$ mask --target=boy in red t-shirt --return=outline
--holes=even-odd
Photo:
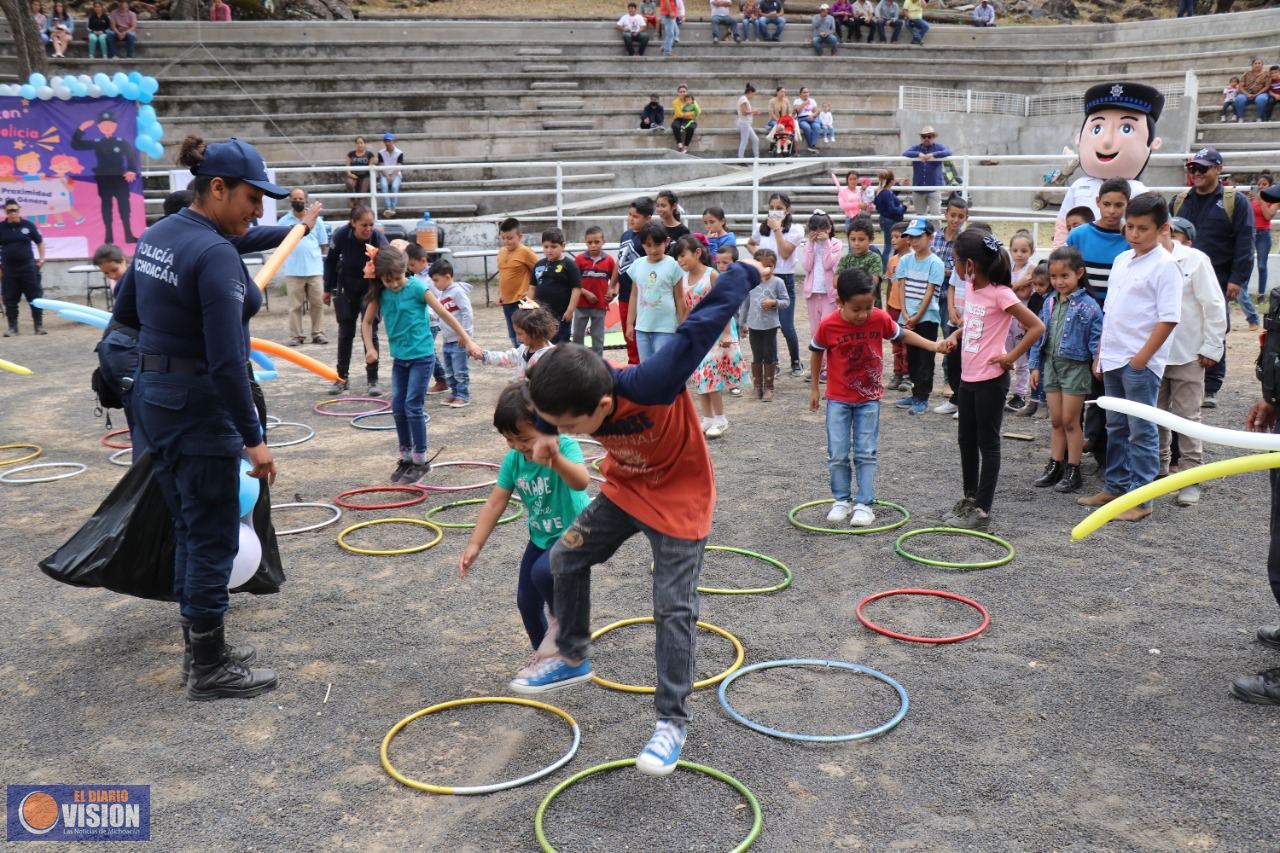
[[[627,539],[640,532],[650,541],[654,558],[653,586],[657,673],[655,733],[635,763],[639,772],[661,777],[673,773],[685,739],[694,672],[695,625],[699,609],[697,585],[716,500],[714,475],[696,407],[685,383],[718,340],[751,288],[760,284],[760,267],[753,261],[741,261],[730,266],[662,348],[639,365],[619,370],[580,345],[563,344],[552,349],[529,372],[529,388],[543,434],[530,456],[542,465],[553,461],[558,445],[557,432],[591,435],[608,450],[600,469],[606,480],[599,494],[552,547],[550,560],[555,583],[554,613],[559,621],[558,656],[543,660],[532,673],[511,683],[513,691],[534,694],[590,680],[590,581],[592,567],[608,561]]]
[[[826,519],[831,522],[849,521],[852,527],[868,527],[876,521],[873,510],[880,402],[883,392],[883,342],[903,340],[906,344],[934,352],[947,352],[949,343],[929,340],[897,324],[886,311],[873,306],[877,287],[866,271],[856,267],[840,274],[836,284],[838,310],[827,315],[820,323],[810,344],[812,367],[809,409],[817,411],[820,399],[819,377],[824,353],[827,360],[827,392],[826,419],[829,475],[834,504]],[[852,498],[851,448],[857,476],[857,496]]]
[[[581,287],[580,301],[575,311],[573,322],[572,342],[583,345],[589,325],[593,351],[603,358],[609,283],[617,268],[615,260],[603,251],[605,240],[603,230],[597,226],[591,226],[585,231],[586,252],[576,256],[575,261],[580,273]]]

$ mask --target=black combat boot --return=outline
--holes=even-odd
[[[185,618],[180,620],[184,639],[184,653],[181,676],[181,685],[185,687],[188,683],[192,660],[192,649],[190,633],[192,622]],[[247,644],[235,647],[226,644],[224,651],[227,658],[246,666],[252,664],[256,658],[256,648],[252,645]]]
[[[1082,484],[1082,478],[1079,464],[1067,464],[1063,470],[1061,478],[1054,487],[1054,491],[1060,493],[1070,493],[1078,491]]]
[[[1034,481],[1034,485],[1038,487],[1049,487],[1054,486],[1061,480],[1064,470],[1063,462],[1057,460],[1051,459],[1045,468],[1041,476]]]
[[[278,684],[276,672],[266,669],[250,669],[232,658],[227,657],[223,626],[218,627],[203,634],[192,630],[190,635],[193,659],[192,667],[187,687],[188,698],[197,701],[205,701],[223,698],[249,698],[274,689]]]

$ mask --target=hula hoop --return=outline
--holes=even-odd
[[[554,772],[569,762],[579,749],[581,738],[579,726],[571,715],[560,708],[530,699],[507,697],[479,697],[454,700],[437,704],[418,711],[395,724],[383,738],[380,749],[380,761],[383,768],[393,779],[406,786],[429,793],[448,795],[475,795],[486,794],[513,788],[536,781]],[[559,717],[569,724],[573,740],[568,751],[551,765],[519,778],[487,785],[465,786],[439,786],[411,779],[398,772],[391,763],[388,754],[389,746],[393,738],[409,724],[424,716],[448,709],[475,704],[504,704],[525,706],[549,712]]]
[[[340,508],[354,510],[380,510],[400,508],[414,506],[425,501],[428,494],[423,488],[416,486],[375,486],[352,489],[341,493],[336,496],[333,503]],[[353,495],[378,492],[406,492],[417,496],[406,500],[381,504],[364,505],[352,503],[343,499]]]
[[[435,515],[446,510],[462,506],[487,503],[487,499],[477,498],[454,501],[428,510],[425,514],[426,518],[434,521],[439,527],[447,529],[473,529],[478,525],[475,523],[453,523],[445,522],[434,519]],[[498,519],[496,524],[500,525],[512,522],[522,517],[525,513],[525,506],[517,499],[513,499],[517,504],[517,511],[513,514]]]
[[[1015,555],[1014,547],[1004,539],[987,532],[959,528],[941,527],[931,527],[909,531],[899,536],[895,543],[895,551],[906,559],[923,565],[960,570],[975,570],[999,567],[1011,562]],[[918,535],[931,533],[958,536],[968,536],[992,542],[1007,549],[1007,555],[992,560],[969,563],[928,559],[908,552],[902,545],[906,540]]]
[[[52,482],[77,476],[87,471],[87,465],[76,462],[49,462],[24,465],[16,468],[12,468],[0,474],[0,482],[13,485],[22,485]],[[75,470],[62,474],[45,477],[20,479],[11,479],[11,475],[25,471],[49,468],[74,468]]]
[[[279,417],[272,415],[267,415],[265,421],[264,427],[269,428],[276,425],[278,425],[283,422]]]
[[[286,427],[297,427],[307,430],[307,434],[300,438],[287,441],[274,443],[267,441],[265,445],[269,448],[280,448],[298,445],[314,438],[315,434],[315,429],[304,423],[278,421],[275,423],[269,423],[264,427],[265,431],[269,431],[277,428]]]
[[[132,447],[115,450],[108,458],[108,462],[114,465],[125,467],[131,467],[132,461],[121,461],[121,457],[126,453],[132,454]]]
[[[589,465],[593,463],[597,463],[607,455],[607,451],[604,447],[602,443],[597,440],[588,438],[577,438],[576,441],[581,445],[592,445],[600,448],[600,452],[596,455],[588,456],[584,455],[583,462]]]
[[[114,430],[109,432],[102,437],[101,442],[105,447],[117,450],[124,450],[132,448],[131,440],[129,444],[112,443],[110,439],[117,436],[130,434],[131,430],[127,428]]]
[[[697,689],[708,687],[721,682],[740,668],[745,660],[745,650],[741,642],[726,630],[702,621],[696,621],[698,627],[727,639],[732,643],[736,653],[736,658],[733,664],[722,672],[702,681],[694,682],[692,688]],[[651,694],[656,692],[654,687],[631,685],[614,682],[593,674],[590,679],[598,685],[621,692]],[[623,619],[608,625],[594,632],[590,637],[593,642],[608,632],[620,628],[638,624],[651,624],[655,622],[654,616]]]
[[[990,616],[985,607],[976,601],[948,591],[911,588],[886,591],[867,596],[857,606],[855,612],[858,619],[866,628],[885,636],[911,642],[931,644],[944,644],[960,642],[979,636],[990,625]],[[873,622],[864,615],[863,608],[868,604],[881,599],[898,595],[911,595],[930,596],[957,601],[972,607],[982,615],[982,621],[978,628],[963,634],[947,637],[926,637],[904,634],[887,629]]]
[[[0,450],[6,450],[13,449],[17,450],[24,449],[30,449],[32,452],[24,456],[9,460],[0,460],[0,467],[23,463],[39,457],[44,450],[38,445],[26,443],[10,444],[0,445]]]
[[[744,784],[728,774],[710,767],[681,760],[675,765],[681,769],[698,772],[725,783],[745,798],[752,811],[753,823],[747,837],[730,852],[742,853],[750,848],[758,838],[763,828],[763,813],[757,798]],[[558,853],[546,837],[544,826],[545,813],[553,800],[571,786],[595,774],[635,765],[636,759],[625,759],[605,763],[582,771],[565,780],[552,789],[539,806],[535,815],[535,836],[543,853]]]
[[[384,398],[362,397],[339,397],[321,401],[313,406],[313,413],[324,416],[352,418],[364,414],[373,414],[389,410],[391,406],[390,402]],[[325,410],[326,406],[348,402],[366,402],[379,404],[378,408],[374,408],[355,412],[336,412]]]
[[[787,589],[793,581],[793,574],[787,566],[777,559],[745,549],[735,547],[707,545],[704,550],[711,551],[718,551],[739,554],[757,559],[781,570],[784,574],[784,579],[779,583],[773,586],[747,589],[738,589],[697,587],[697,591],[701,594],[742,595],[751,594],[767,594],[781,591]],[[650,569],[652,574],[655,564],[651,562]]]
[[[852,535],[877,533],[890,531],[904,526],[910,519],[910,515],[906,508],[898,504],[886,501],[878,500],[874,501],[875,505],[888,507],[902,513],[902,518],[890,524],[864,528],[850,527],[833,528],[816,526],[799,521],[796,516],[800,511],[816,506],[835,503],[834,499],[824,499],[804,503],[791,509],[788,514],[788,521],[794,526],[799,529],[811,532]]]
[[[378,426],[365,425],[361,422],[370,418],[379,417],[394,416],[394,412],[387,410],[372,412],[353,416],[350,421],[351,426],[357,429],[377,431],[395,430],[395,424]],[[424,422],[429,423],[431,419],[430,413],[424,411]]]
[[[274,504],[269,508],[273,511],[286,508],[322,508],[334,511],[333,517],[317,524],[285,530],[276,530],[276,536],[293,535],[317,530],[330,525],[338,521],[342,515],[342,510],[331,504],[316,502],[293,502],[289,503]]]
[[[421,487],[429,492],[436,492],[447,493],[465,491],[495,486],[497,478],[473,484],[458,486],[448,486],[426,485]],[[431,465],[433,470],[451,467],[479,467],[491,469],[501,469],[500,465],[495,463],[475,461],[450,461]]]
[[[844,742],[870,738],[888,731],[898,725],[906,715],[909,707],[908,693],[901,684],[889,676],[863,665],[845,662],[816,659],[785,659],[756,663],[741,669],[722,682],[719,689],[719,697],[722,707],[735,721],[756,731],[783,739],[811,742]],[[731,706],[727,698],[727,688],[739,677],[755,671],[786,666],[817,666],[841,668],[872,677],[893,687],[899,696],[900,704],[899,710],[886,722],[865,731],[839,735],[813,735],[788,732],[772,728],[748,719]]]
[[[372,556],[391,556],[411,554],[427,550],[438,544],[443,538],[444,530],[432,522],[420,519],[402,518],[384,518],[359,523],[351,526],[342,531],[338,536],[337,543],[342,549],[354,554]],[[345,543],[345,537],[356,530],[377,525],[390,523],[402,523],[422,526],[434,530],[436,534],[435,538],[425,544],[403,549],[380,550],[359,548]]]

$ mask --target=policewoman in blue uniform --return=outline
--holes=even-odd
[[[235,139],[205,147],[202,139],[190,135],[184,142],[177,162],[192,170],[192,205],[149,228],[138,243],[130,273],[136,293],[140,363],[133,390],[134,428],[142,434],[175,523],[175,580],[184,626],[189,628],[192,663],[187,685],[188,698],[196,700],[254,696],[275,688],[278,679],[272,670],[247,668],[257,653],[250,647],[232,648],[225,643],[224,616],[229,600],[227,585],[238,548],[239,514],[239,459],[247,454],[254,476],[273,483],[276,470],[251,393],[248,369],[248,322],[259,310],[263,300],[230,238],[247,233],[252,221],[262,216],[263,194],[285,199],[287,190],[269,181],[263,159],[252,146]]]
[[[12,198],[4,201],[4,219],[0,223],[0,286],[8,326],[3,337],[19,335],[19,307],[21,298],[25,297],[28,303],[43,296],[41,284],[41,270],[45,261],[45,249],[42,236],[32,221],[21,218],[19,203]],[[35,334],[40,335],[46,334],[43,328],[43,310],[30,305]],[[38,251],[38,259],[32,254],[33,243]]]

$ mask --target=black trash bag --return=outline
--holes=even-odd
[[[151,453],[143,453],[133,464],[91,517],[65,544],[38,565],[52,579],[74,586],[105,588],[119,593],[152,600],[173,601],[174,554],[173,520],[153,472]],[[278,592],[286,579],[270,514],[271,501],[267,484],[262,480],[259,497],[252,512],[252,523],[262,545],[262,560],[254,577],[232,591],[266,595]],[[265,422],[265,401],[256,381],[251,387],[261,420]]]

